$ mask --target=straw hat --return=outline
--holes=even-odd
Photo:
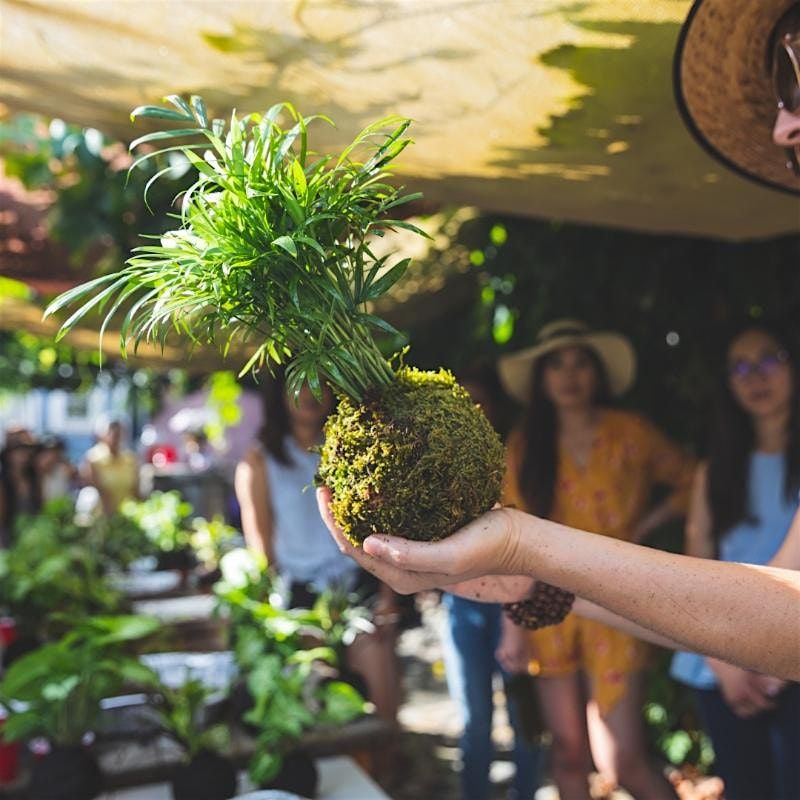
[[[561,348],[575,346],[591,348],[605,365],[611,391],[615,396],[623,393],[633,384],[636,368],[636,359],[634,350],[628,339],[620,334],[606,331],[591,331],[585,323],[572,319],[561,319],[544,326],[537,337],[537,344],[524,350],[502,357],[498,365],[499,376],[507,393],[521,404],[526,405],[529,398],[532,368],[535,361],[542,356]]]
[[[675,56],[673,76],[677,104],[691,133],[712,156],[740,174],[764,185],[794,194],[800,194],[800,179],[787,169],[784,151],[772,142],[772,130],[777,111],[777,105],[771,72],[770,36],[776,22],[797,0],[695,0],[680,33]]]

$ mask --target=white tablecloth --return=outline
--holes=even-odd
[[[319,771],[320,781],[318,800],[391,800],[380,788],[350,757],[336,756],[317,759],[316,763]],[[101,796],[102,800],[173,800],[168,783],[161,783],[109,792]],[[245,773],[240,774],[240,789],[242,793],[254,790]]]

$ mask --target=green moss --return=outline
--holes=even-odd
[[[503,445],[487,419],[449,371],[427,372],[404,366],[397,371],[395,381],[357,406],[345,397],[327,423],[318,480],[333,491],[332,512],[348,539],[358,545],[371,533],[390,533],[418,540],[434,540],[443,538],[492,507],[499,498],[504,472]]]

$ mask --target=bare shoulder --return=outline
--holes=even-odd
[[[265,460],[263,456],[263,452],[260,446],[255,445],[247,450],[237,465],[236,470],[237,474],[243,477],[246,476],[261,475],[265,474],[266,470]]]

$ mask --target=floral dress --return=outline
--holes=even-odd
[[[688,503],[695,461],[641,416],[604,408],[586,465],[580,466],[563,447],[559,449],[557,478],[551,519],[564,525],[624,540],[631,540],[637,524],[648,510],[654,486],[660,483],[674,488],[669,500],[679,514],[685,512]],[[530,671],[543,677],[569,676],[580,670],[588,676],[590,696],[597,702],[601,714],[605,716],[624,695],[628,676],[639,671],[648,663],[649,647],[638,639],[602,624],[570,614],[561,624],[530,633],[533,658]],[[523,437],[517,432],[510,437],[507,452],[507,478],[504,497],[506,503],[527,510],[519,484],[519,468],[523,454]]]

